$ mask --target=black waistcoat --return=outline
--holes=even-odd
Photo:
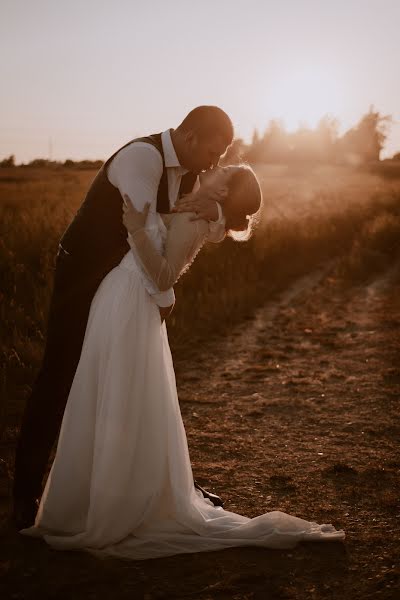
[[[119,151],[132,143],[140,141],[151,144],[160,152],[163,162],[163,170],[158,189],[157,204],[157,212],[164,213],[169,213],[168,181],[161,138],[161,134],[154,134],[147,137],[134,139],[126,144],[116,152],[106,161],[97,174],[88,191],[84,201],[73,220],[64,233],[60,241],[60,253],[68,255],[70,261],[75,264],[79,271],[95,279],[99,283],[104,276],[120,262],[123,257],[129,250],[126,230],[122,222],[123,213],[122,208],[123,204],[120,191],[109,182],[107,175],[107,168],[111,161]],[[191,191],[195,178],[189,184],[190,188],[183,191]]]

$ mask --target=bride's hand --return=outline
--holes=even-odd
[[[128,195],[124,194],[123,215],[123,223],[126,228],[130,234],[133,234],[140,229],[144,228],[147,218],[150,206],[150,203],[146,203],[142,212],[136,210],[131,201]]]
[[[197,192],[188,194],[177,200],[173,209],[172,212],[193,212],[197,215],[191,220],[203,219],[209,221],[216,221],[219,215],[216,203],[226,198],[227,192],[227,187],[223,185],[218,186],[213,186],[203,185]]]

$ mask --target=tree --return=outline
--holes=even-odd
[[[252,146],[256,146],[260,143],[261,139],[258,131],[256,127],[253,132],[252,140],[251,144]]]
[[[356,164],[364,163],[374,161],[379,161],[382,148],[387,137],[389,125],[393,122],[390,115],[383,116],[371,106],[368,113],[364,115],[356,126],[345,133],[341,139],[340,148],[346,162],[352,162]]]
[[[254,163],[261,162],[262,160],[261,151],[262,141],[259,134],[258,130],[254,129],[252,138],[252,142],[247,151],[244,157],[247,161]]]
[[[15,167],[15,157],[14,155],[10,155],[10,156],[0,161],[0,168],[4,168]]]
[[[316,129],[316,146],[319,160],[323,162],[334,162],[335,156],[336,144],[338,137],[338,128],[339,124],[337,119],[329,115],[325,115],[319,122]]]
[[[291,151],[290,161],[312,163],[319,161],[319,156],[316,131],[311,129],[305,125],[301,125],[298,129],[289,136]]]
[[[279,163],[287,161],[290,153],[289,138],[287,133],[281,121],[275,120],[271,120],[264,134],[262,142],[262,153],[264,161]]]

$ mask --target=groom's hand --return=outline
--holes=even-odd
[[[131,200],[127,194],[124,194],[123,215],[123,223],[128,232],[133,235],[137,230],[145,227],[146,222],[150,207],[150,203],[146,203],[142,212],[138,211],[134,206]]]

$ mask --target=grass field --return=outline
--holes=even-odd
[[[351,256],[351,277],[367,276],[375,264],[360,265],[360,252],[367,246],[378,245],[375,263],[385,259],[385,254],[398,235],[398,218],[400,182],[383,180],[378,176],[326,167],[304,172],[284,167],[264,167],[257,169],[263,188],[265,206],[262,223],[255,237],[249,243],[241,244],[227,240],[220,246],[209,245],[202,251],[189,273],[184,276],[177,286],[177,305],[169,324],[169,331],[175,343],[185,339],[185,332],[189,323],[193,334],[228,327],[247,314],[274,289],[285,284],[296,275],[305,273],[327,258],[338,255]],[[29,385],[40,360],[45,332],[47,310],[52,281],[52,271],[59,238],[81,202],[95,173],[86,171],[14,168],[0,170],[0,258],[1,294],[0,317],[2,331],[0,353],[7,372],[3,374],[3,385]]]
[[[286,285],[295,277],[306,273],[328,258],[343,256],[342,274],[350,280],[367,277],[384,266],[389,257],[398,250],[399,227],[400,181],[345,169],[322,167],[307,170],[282,166],[261,166],[257,168],[264,194],[264,209],[262,222],[253,239],[246,243],[235,243],[228,239],[221,245],[210,244],[203,249],[191,269],[176,286],[177,304],[168,326],[173,347],[184,346],[189,326],[192,338],[223,331],[250,314],[256,306],[263,303],[271,292]],[[4,397],[13,398],[19,407],[25,396],[40,362],[46,327],[46,319],[58,240],[80,204],[95,172],[66,169],[33,169],[21,168],[0,169],[0,300],[2,387],[4,413]]]

